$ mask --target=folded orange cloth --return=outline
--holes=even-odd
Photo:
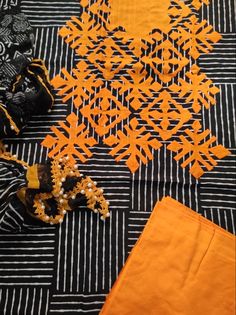
[[[125,265],[111,291],[99,315],[231,315],[235,314],[235,237],[190,209],[167,196],[157,203],[141,236],[131,253]]]

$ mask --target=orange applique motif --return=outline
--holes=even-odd
[[[161,147],[161,143],[156,139],[150,139],[151,136],[150,132],[146,133],[146,127],[137,128],[139,124],[137,119],[133,118],[130,122],[130,126],[126,125],[124,127],[126,134],[120,130],[117,132],[117,136],[112,135],[105,139],[104,143],[109,146],[115,146],[110,152],[111,156],[116,156],[121,150],[121,153],[114,159],[118,162],[125,157],[129,156],[126,162],[126,164],[133,173],[138,169],[139,165],[139,159],[142,163],[146,164],[148,161],[153,159],[153,155],[150,149],[158,149]]]
[[[122,82],[116,81],[112,82],[111,86],[114,88],[119,90],[119,94],[121,95],[129,91],[125,97],[127,102],[131,101],[130,104],[133,108],[133,109],[137,110],[141,107],[143,102],[147,102],[147,97],[152,97],[154,91],[159,91],[162,87],[159,83],[154,81],[152,78],[147,76],[147,71],[143,67],[141,63],[138,63],[133,66],[133,70],[128,70],[127,72],[131,78],[121,77]]]
[[[112,38],[105,38],[102,42],[98,44],[94,50],[89,54],[88,59],[91,63],[95,65],[102,73],[104,78],[107,80],[113,79],[116,73],[117,73],[122,69],[128,64],[129,64],[133,61],[133,57],[125,52]]]
[[[182,69],[185,66],[189,63],[189,59],[183,56],[172,44],[169,40],[165,40],[164,42],[156,46],[152,52],[147,56],[142,57],[142,61],[146,64],[150,65],[150,66],[163,82],[167,83],[179,73]],[[157,57],[160,55],[159,52],[161,52],[161,56]]]
[[[200,133],[201,125],[199,121],[196,121],[192,124],[193,130],[192,132],[189,128],[185,130],[186,135],[192,140],[190,142],[187,138],[182,135],[178,138],[181,140],[181,143],[174,141],[166,147],[170,150],[174,152],[180,152],[173,158],[178,161],[182,159],[187,156],[186,160],[180,166],[184,168],[191,163],[190,172],[195,178],[199,178],[205,173],[204,169],[209,171],[213,169],[213,167],[217,165],[217,163],[212,156],[213,155],[219,159],[221,159],[230,154],[228,150],[221,145],[212,146],[212,144],[216,142],[216,137],[209,137],[210,133],[210,130],[206,130]],[[210,139],[206,140],[207,136]]]
[[[184,28],[180,25],[170,36],[172,39],[177,40],[177,44],[182,47],[183,50],[189,51],[190,56],[196,59],[200,56],[200,53],[209,53],[213,48],[210,42],[215,43],[221,39],[221,35],[215,31],[213,31],[213,27],[211,25],[207,25],[207,21],[205,19],[199,23],[197,17],[193,15],[189,18],[189,22],[184,22]]]
[[[140,116],[143,120],[147,122],[153,129],[153,130],[157,131],[163,140],[166,140],[172,137],[192,116],[190,112],[175,101],[167,91],[162,91],[156,99],[141,111]]]
[[[89,132],[83,123],[78,126],[78,117],[73,113],[66,118],[68,124],[61,122],[58,123],[61,128],[63,132],[58,128],[54,126],[51,129],[55,136],[47,135],[42,144],[45,148],[51,149],[48,154],[49,158],[55,157],[59,158],[65,156],[70,156],[70,162],[72,165],[76,162],[75,157],[79,158],[83,163],[87,160],[86,156],[91,158],[92,154],[88,147],[94,146],[98,142],[92,137],[88,136]]]
[[[169,7],[168,12],[169,16],[172,18],[171,21],[171,28],[173,28],[179,24],[181,21],[182,23],[183,18],[185,18],[191,14],[192,12],[189,6],[186,5],[183,0],[171,0],[171,4],[173,4]],[[170,32],[170,29],[169,30]]]
[[[129,117],[130,113],[129,109],[123,106],[115,96],[113,96],[111,92],[105,88],[100,90],[89,104],[90,105],[84,106],[81,110],[82,115],[87,118],[99,136],[102,136],[108,133],[110,129],[123,120]]]
[[[141,2],[134,0],[80,0],[82,16],[72,17],[58,33],[75,52],[77,63],[70,73],[63,68],[60,75],[56,75],[51,82],[63,99],[63,103],[72,98],[74,106],[88,123],[89,127],[101,137],[109,135],[103,142],[114,148],[109,152],[118,163],[124,158],[130,170],[135,173],[141,163],[145,164],[153,158],[153,151],[160,148],[163,142],[168,141],[168,149],[178,153],[174,159],[179,160],[187,157],[181,167],[191,166],[191,173],[198,179],[206,170],[211,170],[216,163],[212,156],[222,158],[230,152],[221,145],[213,146],[216,137],[209,138],[210,130],[200,132],[201,126],[198,121],[193,124],[193,132],[184,126],[203,106],[207,109],[216,104],[215,96],[220,91],[193,61],[203,54],[210,53],[221,37],[205,20],[198,20],[195,10],[209,4],[209,0],[193,0],[189,1],[177,0],[153,0]],[[62,123],[58,124],[68,133],[68,137],[56,127],[51,128],[57,137],[47,136],[42,145],[51,148],[50,155],[69,154],[85,162],[85,156],[89,157],[91,153],[87,147],[96,143],[94,138],[89,138],[87,130],[83,132],[85,125],[77,125],[79,119],[73,113],[67,117],[70,127]],[[172,140],[172,136],[179,137],[181,143]],[[147,128],[139,125],[140,121],[147,123]],[[128,124],[127,119],[131,116],[135,117]]]
[[[209,109],[211,105],[215,105],[216,101],[214,97],[220,90],[215,86],[214,86],[212,81],[208,79],[204,73],[200,73],[200,68],[196,65],[192,65],[191,72],[187,72],[185,76],[189,79],[189,83],[181,78],[177,81],[181,84],[179,85],[174,84],[169,87],[173,92],[179,92],[179,97],[186,97],[185,99],[186,103],[192,103],[192,107],[195,113],[199,113],[202,104],[206,109]]]
[[[209,0],[192,0],[192,4],[198,11],[200,9],[203,4],[203,3],[207,5],[209,5]]]
[[[91,19],[90,15],[86,12],[83,12],[80,19],[74,16],[72,16],[70,21],[67,21],[65,26],[60,29],[59,34],[61,37],[65,38],[65,42],[69,44],[72,49],[76,49],[75,51],[79,54],[83,56],[87,53],[89,49],[94,48],[94,41],[97,41],[100,34],[100,25],[96,23],[95,19]]]
[[[64,68],[61,70],[63,77],[59,75],[55,76],[51,81],[51,83],[56,89],[60,88],[62,89],[58,91],[58,95],[62,96],[64,95],[63,99],[62,97],[63,102],[67,102],[70,98],[74,97],[73,102],[76,108],[80,107],[82,105],[83,101],[88,99],[90,94],[94,93],[94,89],[102,85],[104,81],[97,79],[95,74],[91,74],[91,71],[87,69],[88,65],[83,60],[76,64],[76,69],[72,69],[73,76]]]

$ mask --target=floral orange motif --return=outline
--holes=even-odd
[[[221,38],[220,34],[213,30],[212,26],[208,25],[206,20],[202,20],[199,24],[196,16],[192,15],[189,19],[189,23],[188,21],[184,23],[184,28],[180,25],[170,36],[172,39],[177,40],[177,44],[182,47],[182,49],[189,51],[190,56],[196,59],[200,56],[200,53],[209,53],[213,48],[210,42],[214,43],[218,42]]]
[[[130,104],[136,111],[141,107],[143,102],[147,102],[147,97],[152,97],[154,91],[158,92],[161,88],[161,85],[157,82],[153,81],[152,77],[147,77],[147,71],[143,67],[141,63],[138,63],[133,66],[133,70],[127,71],[131,79],[124,77],[121,78],[122,82],[116,81],[112,82],[111,86],[116,89],[119,89],[119,94],[121,95],[124,93],[129,91],[126,97],[127,102],[131,100]]]
[[[216,142],[216,137],[209,137],[210,133],[210,130],[206,130],[200,133],[201,125],[199,121],[196,121],[192,124],[193,130],[192,132],[189,128],[185,130],[186,135],[192,140],[190,142],[187,138],[182,135],[178,138],[181,140],[181,143],[174,141],[168,145],[168,149],[174,152],[179,152],[174,158],[178,161],[182,159],[187,156],[186,160],[180,165],[184,168],[191,163],[190,172],[195,178],[201,177],[204,173],[204,167],[209,171],[213,169],[213,167],[217,165],[217,163],[212,156],[213,155],[219,159],[221,159],[230,154],[228,150],[221,145],[212,146],[212,144]],[[210,139],[206,140],[207,136]]]
[[[141,3],[135,0],[81,0],[82,13],[79,18],[73,17],[60,29],[59,33],[75,52],[80,61],[70,73],[63,68],[60,75],[56,75],[52,83],[65,102],[72,97],[75,108],[79,108],[79,113],[88,121],[88,125],[101,137],[110,134],[103,143],[114,148],[109,152],[118,162],[124,159],[132,172],[136,171],[141,163],[145,164],[153,158],[153,150],[159,149],[162,145],[149,130],[157,132],[164,143],[168,139],[168,149],[178,153],[174,159],[179,160],[187,157],[181,167],[191,166],[190,173],[198,179],[207,170],[211,170],[217,163],[212,157],[222,158],[230,152],[221,145],[211,145],[216,141],[215,137],[205,140],[210,134],[209,130],[200,132],[201,126],[198,121],[193,123],[193,132],[189,129],[184,130],[185,124],[192,118],[194,113],[199,113],[203,106],[207,109],[216,104],[216,94],[220,91],[207,76],[201,72],[194,59],[198,59],[202,53],[210,53],[221,37],[205,20],[199,21],[195,10],[209,4],[209,0],[192,0],[188,1],[178,0],[152,0]],[[94,138],[89,138],[83,124],[77,126],[78,120],[73,113],[67,119],[70,127],[60,122],[59,126],[67,132],[68,136],[55,127],[51,128],[57,137],[48,135],[42,144],[50,149],[49,156],[69,154],[84,161],[92,154],[86,146],[92,146],[96,143]],[[148,124],[148,128],[138,126],[141,120]],[[170,139],[179,135],[180,143]],[[127,124],[128,119],[131,114],[139,119],[134,118]],[[181,105],[178,99],[187,104]]]
[[[175,101],[167,91],[162,91],[156,99],[141,111],[140,117],[148,123],[153,129],[153,130],[157,131],[163,140],[166,140],[172,137],[192,116],[190,112]],[[173,128],[170,124],[174,121],[179,121],[173,124]]]
[[[169,40],[165,40],[165,41],[155,47],[148,56],[144,56],[141,60],[146,64],[149,64],[154,71],[159,76],[160,80],[166,83],[176,76],[182,69],[185,66],[189,63],[189,59],[183,56],[172,44]],[[158,57],[158,51],[162,52],[161,57]]]
[[[78,123],[78,117],[72,112],[67,118],[68,125],[63,122],[58,122],[59,126],[63,129],[63,132],[58,128],[54,126],[50,128],[55,135],[56,136],[47,135],[45,139],[43,140],[42,145],[47,148],[51,149],[48,154],[49,157],[57,157],[59,158],[65,156],[69,156],[71,160],[69,160],[72,165],[76,162],[75,157],[79,158],[83,163],[87,160],[86,156],[91,158],[92,154],[88,147],[96,144],[96,140],[92,137],[88,136],[89,132],[84,124],[77,125]]]
[[[175,92],[179,92],[179,97],[186,97],[186,103],[192,102],[192,107],[195,113],[199,112],[202,104],[205,108],[209,109],[211,105],[215,105],[216,101],[214,97],[220,90],[215,86],[214,86],[212,81],[208,79],[205,74],[199,74],[200,68],[196,65],[192,65],[191,72],[187,72],[185,76],[189,79],[189,83],[181,78],[179,80],[180,85],[173,84],[168,88]]]
[[[81,106],[84,100],[88,99],[90,94],[94,93],[94,89],[102,85],[104,81],[97,79],[95,74],[91,74],[91,70],[87,70],[88,66],[86,62],[81,61],[76,65],[76,69],[72,69],[73,76],[63,67],[61,71],[64,77],[63,79],[60,75],[55,76],[51,81],[52,85],[56,88],[63,88],[57,94],[61,96],[66,95],[62,99],[64,103],[70,99],[70,98],[75,97],[73,101],[76,108]]]
[[[129,117],[130,113],[129,109],[123,106],[115,96],[113,96],[111,92],[105,88],[100,90],[89,104],[90,105],[84,106],[81,110],[82,115],[87,118],[99,136],[102,136],[108,133],[110,129],[123,120]],[[112,107],[112,103],[114,104]]]
[[[126,134],[120,130],[117,132],[117,136],[112,135],[105,139],[103,142],[109,146],[115,146],[110,152],[111,155],[117,157],[114,159],[118,162],[121,161],[124,157],[129,156],[126,162],[126,164],[133,173],[138,169],[139,165],[139,160],[141,160],[145,165],[148,161],[153,159],[153,155],[150,149],[158,149],[161,147],[161,143],[156,139],[151,139],[151,132],[146,133],[146,127],[137,128],[139,124],[137,119],[133,118],[130,122],[130,126],[126,125],[124,127]],[[115,156],[121,151],[123,152],[118,155],[119,156]]]

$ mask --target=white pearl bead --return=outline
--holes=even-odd
[[[88,183],[88,185],[87,185],[89,188],[92,187],[92,183]]]
[[[109,205],[111,203],[108,201],[106,201],[106,204]]]
[[[65,210],[63,210],[62,213],[65,214],[68,212]]]
[[[97,184],[97,182],[95,180],[94,183],[95,187]]]
[[[98,199],[97,196],[94,196],[94,200],[97,200]]]
[[[53,110],[50,109],[48,109],[48,113],[49,113]]]
[[[64,199],[60,199],[59,202],[62,204],[64,201]]]
[[[59,162],[62,162],[63,161],[61,157],[59,160]]]
[[[81,194],[85,194],[85,190],[81,190]]]
[[[45,216],[45,220],[49,221],[47,220],[49,220],[49,216]]]
[[[68,161],[70,159],[69,156],[66,156],[66,160]]]
[[[74,169],[78,169],[78,164],[75,164],[74,167]]]
[[[96,209],[95,208],[94,213],[98,213],[98,210]]]
[[[41,207],[44,211],[45,207],[43,204]]]
[[[103,221],[106,219],[102,216],[100,219]]]
[[[66,194],[64,194],[63,197],[66,198],[69,196]]]
[[[61,179],[61,182],[65,182],[66,180],[63,176]]]
[[[54,225],[54,223],[52,222],[50,222],[50,225]]]
[[[59,223],[62,223],[63,221],[63,219],[61,217],[59,220]]]
[[[70,174],[73,175],[75,173],[72,171],[70,171]]]
[[[74,199],[77,197],[74,195],[73,194],[71,198]]]
[[[11,125],[10,128],[12,130],[14,130],[15,129],[13,125]]]
[[[106,213],[106,217],[110,217],[110,213]]]
[[[91,188],[89,188],[88,191],[91,192],[94,190]]]
[[[61,165],[58,165],[58,168],[61,169]]]
[[[83,177],[85,175],[82,173],[81,172],[80,177]]]
[[[102,193],[105,191],[101,188],[100,191]]]
[[[62,190],[58,193],[61,195],[63,195],[63,191]]]

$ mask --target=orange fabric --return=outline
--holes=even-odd
[[[123,26],[130,35],[137,36],[148,35],[154,28],[158,28],[167,33],[170,28],[170,24],[171,20],[168,14],[168,9],[170,5],[170,0],[165,1],[161,0],[149,0],[148,3],[146,1],[130,0],[111,0],[110,28],[113,29],[119,26]]]
[[[109,295],[99,315],[201,315],[235,315],[235,237],[183,205],[168,197],[157,204],[140,238],[131,253],[125,266],[119,276]]]

